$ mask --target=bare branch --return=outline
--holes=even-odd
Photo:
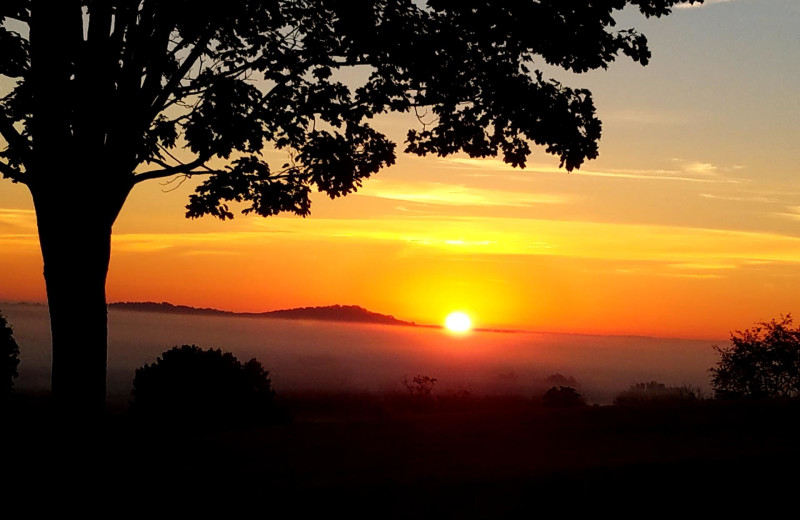
[[[181,174],[200,174],[221,173],[221,171],[212,170],[204,166],[205,159],[201,158],[197,158],[192,162],[169,166],[161,161],[154,159],[150,159],[150,162],[163,166],[163,168],[140,173],[134,176],[133,183],[136,184],[149,180],[169,177]]]
[[[169,188],[165,188],[162,190],[164,193],[168,193],[174,191],[178,189],[183,185],[185,181],[192,176],[188,174],[182,174],[177,176],[176,176],[169,180],[160,184],[163,186],[167,186],[176,182],[175,186]]]

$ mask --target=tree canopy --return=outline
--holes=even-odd
[[[544,146],[568,171],[597,156],[601,128],[589,91],[571,88],[544,76],[536,67],[547,64],[578,72],[605,67],[621,53],[645,65],[650,56],[645,37],[632,29],[615,29],[615,12],[630,4],[647,16],[664,16],[678,0],[527,1],[431,0],[426,5],[410,0],[235,0],[200,3],[184,0],[61,1],[5,0],[0,8],[0,74],[16,79],[16,88],[0,100],[0,133],[7,143],[0,162],[2,174],[17,182],[36,183],[36,162],[49,138],[64,140],[102,164],[107,175],[121,176],[125,185],[178,174],[208,176],[188,202],[187,216],[233,217],[228,202],[246,202],[243,212],[269,215],[284,211],[307,215],[312,187],[334,197],[355,191],[364,179],[396,161],[396,145],[369,124],[376,113],[418,111],[422,123],[408,132],[404,151],[420,155],[464,152],[474,157],[501,156],[507,163],[524,167],[533,143]],[[341,80],[337,71],[359,66],[369,77],[357,88]],[[268,146],[289,151],[292,159],[281,165],[269,165],[260,154]],[[65,164],[59,175],[80,177],[81,167]]]
[[[720,357],[715,367],[711,368],[712,385],[716,396],[722,398],[793,398],[800,397],[800,327],[792,327],[793,321],[789,314],[778,319],[759,323],[752,328],[731,333],[731,345],[726,348],[714,346]]]
[[[215,426],[258,425],[274,420],[276,416],[275,398],[268,372],[255,357],[242,364],[231,352],[224,352],[220,349],[203,349],[194,345],[183,345],[166,351],[152,364],[146,364],[136,370],[133,385],[133,397],[132,408],[138,415],[163,422],[185,426],[202,424]]]

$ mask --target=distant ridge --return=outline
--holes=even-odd
[[[118,302],[109,304],[109,309],[116,309],[141,312],[153,312],[157,313],[241,317],[282,319],[328,321],[349,322],[409,326],[417,326],[414,322],[399,320],[390,315],[376,313],[355,305],[337,305],[286,309],[256,313],[243,313],[207,308],[198,308],[181,305],[176,305],[166,302]]]

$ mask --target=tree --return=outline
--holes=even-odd
[[[701,390],[688,385],[684,385],[677,387],[669,387],[664,384],[653,380],[645,383],[636,383],[630,386],[628,390],[622,392],[617,395],[614,400],[614,404],[618,406],[640,406],[670,404],[682,404],[699,401],[703,398]]]
[[[589,92],[546,79],[537,67],[547,64],[577,72],[606,67],[621,53],[645,65],[650,56],[645,37],[632,29],[615,30],[615,12],[631,4],[647,17],[667,15],[675,4],[702,0],[494,1],[484,0],[367,0],[234,0],[198,3],[187,0],[4,0],[0,5],[0,75],[13,79],[13,88],[0,101],[0,171],[4,177],[29,187],[36,213],[51,320],[53,351],[52,392],[58,403],[93,413],[104,406],[107,339],[105,287],[113,225],[131,190],[141,182],[175,176],[204,176],[187,206],[187,217],[234,218],[231,203],[243,204],[242,212],[267,216],[286,211],[306,216],[312,188],[335,198],[355,191],[366,178],[395,162],[396,144],[368,124],[374,115],[390,112],[415,112],[421,127],[408,131],[404,151],[419,155],[465,153],[472,157],[502,156],[505,162],[524,168],[532,143],[543,146],[569,171],[597,156],[601,127]],[[266,163],[261,153],[268,148],[288,151],[290,159],[279,168]],[[369,76],[359,87],[344,83],[340,71],[356,68]]]
[[[417,375],[413,377],[412,382],[409,382],[407,376],[404,376],[402,383],[412,397],[417,400],[424,401],[429,401],[434,387],[438,380],[437,378],[433,378],[425,375]]]
[[[275,417],[274,393],[268,373],[259,361],[254,358],[242,364],[232,353],[216,349],[204,350],[194,345],[184,345],[167,350],[152,364],[146,364],[136,370],[133,385],[133,399],[132,408],[138,415],[180,426],[193,426],[202,425],[220,427],[257,425],[267,423]]]
[[[582,394],[578,393],[575,388],[562,386],[556,387],[554,386],[542,395],[542,404],[547,407],[557,408],[572,407],[579,407],[586,406],[586,402]]]
[[[716,365],[709,370],[715,396],[719,398],[749,398],[753,399],[776,398],[800,398],[800,327],[793,328],[791,315],[787,315],[767,322],[757,323],[753,328],[740,331],[731,332],[731,345],[726,348],[714,346],[720,357]]]
[[[13,332],[11,327],[4,316],[0,313],[0,372],[2,380],[2,386],[0,389],[0,403],[7,400],[11,395],[13,391],[13,380],[19,376],[17,369],[19,362],[19,347],[13,336]]]

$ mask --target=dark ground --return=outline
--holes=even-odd
[[[535,401],[519,398],[476,398],[421,404],[396,396],[296,396],[281,400],[291,419],[268,427],[211,432],[189,431],[139,423],[122,410],[112,410],[103,421],[91,426],[51,417],[46,398],[22,395],[3,429],[4,476],[10,476],[5,504],[24,504],[23,510],[47,508],[57,503],[62,511],[88,512],[90,504],[108,513],[133,510],[209,511],[223,506],[233,519],[233,511],[252,511],[260,517],[469,518],[567,517],[598,513],[631,516],[719,516],[724,512],[759,511],[759,518],[788,505],[795,511],[800,489],[800,402],[742,403],[712,402],[631,408],[605,406],[574,409],[544,409]]]

